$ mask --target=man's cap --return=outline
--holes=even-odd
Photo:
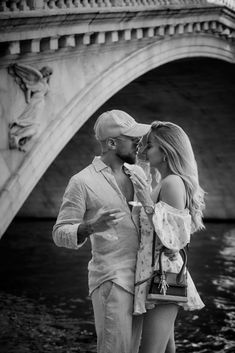
[[[94,129],[97,140],[102,141],[110,137],[112,138],[122,135],[133,137],[140,137],[146,135],[149,131],[152,125],[137,123],[131,116],[125,112],[120,110],[113,110],[102,113],[98,118],[94,126]]]

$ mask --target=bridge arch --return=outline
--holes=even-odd
[[[135,50],[116,63],[108,62],[102,73],[97,77],[85,89],[78,91],[66,106],[49,124],[32,149],[27,155],[21,166],[13,176],[1,195],[1,204],[5,205],[4,214],[4,224],[2,224],[1,235],[3,233],[14,217],[32,190],[46,170],[59,153],[72,137],[97,109],[113,95],[134,80],[145,73],[162,65],[176,60],[197,57],[213,58],[226,61],[231,63],[235,62],[234,50],[228,41],[224,41],[221,37],[215,37],[210,35],[198,36],[194,34],[183,37],[176,37],[154,42]]]

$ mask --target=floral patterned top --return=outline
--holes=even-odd
[[[158,263],[159,250],[163,246],[173,250],[179,250],[185,247],[190,242],[191,226],[191,217],[188,209],[179,210],[161,201],[155,205],[155,211],[153,217],[153,222],[156,234],[157,234],[155,246],[155,263]],[[153,272],[156,268],[152,268],[151,264],[152,259],[153,230],[150,224],[147,216],[141,207],[140,217],[141,237],[140,244],[137,256],[136,276],[135,281],[136,283],[150,277]],[[146,298],[148,291],[149,281],[145,281],[145,282],[135,287],[134,310],[135,315],[141,314],[154,307],[157,303],[148,302]],[[188,299],[187,303],[177,303],[187,310],[194,310],[203,308],[204,305],[197,291],[189,273],[187,273],[187,291]],[[183,261],[180,254],[178,254],[177,260],[171,261],[163,253],[163,267],[165,271],[172,271],[178,273],[182,266]]]

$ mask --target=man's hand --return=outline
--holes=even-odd
[[[78,243],[81,243],[90,235],[97,232],[103,232],[110,228],[111,228],[121,220],[122,220],[125,215],[126,214],[119,209],[110,209],[108,210],[103,208],[99,210],[94,218],[86,222],[82,222],[78,227],[77,234]]]
[[[121,220],[122,220],[125,215],[125,212],[123,212],[119,209],[109,209],[109,210],[102,208],[102,209],[98,211],[96,216],[91,220],[89,222],[90,226],[92,227],[94,232],[101,232],[105,231],[109,228],[111,228]]]

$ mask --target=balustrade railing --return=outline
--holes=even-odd
[[[166,37],[194,34],[213,35],[231,42],[235,40],[234,18],[232,13],[230,22],[228,22],[229,17],[220,19],[221,12],[217,5],[223,5],[235,10],[235,0],[121,0],[0,0],[0,24],[2,24],[0,38],[0,57],[11,55],[46,53],[51,53],[61,49],[77,48],[94,44],[114,43],[119,41],[138,40],[155,37],[159,39]],[[125,19],[120,26],[118,18],[115,23],[109,22],[109,11],[116,7],[120,11],[127,11],[125,7],[129,6],[127,18],[132,9],[142,12],[151,10],[156,12],[167,7],[169,10],[177,8],[183,10],[188,7],[188,10],[184,19],[180,17],[166,17],[166,20],[156,17],[156,21],[152,21],[152,15],[143,22],[143,15],[139,22],[134,15],[134,26],[130,27],[130,20],[125,27]],[[73,26],[70,22],[71,17],[74,24],[74,16],[67,16],[67,23],[64,19],[64,12],[67,10],[79,20],[80,16],[87,25],[80,27]],[[100,8],[104,13],[101,17],[102,23],[98,21],[94,26],[90,25],[96,17],[96,13]],[[55,15],[58,22],[58,27],[53,24],[49,31],[48,27],[49,23],[47,17]],[[34,30],[31,35],[32,24],[31,17],[35,17],[34,21],[39,26],[40,30]],[[20,24],[24,31],[20,35],[16,27]],[[83,14],[87,10],[88,16],[84,21]],[[64,27],[60,28],[60,13]],[[47,29],[43,31],[44,22]],[[208,5],[209,11],[204,10]],[[225,15],[229,16],[227,10]],[[199,11],[197,16],[197,7]]]
[[[24,11],[47,10],[73,9],[80,8],[100,8],[123,7],[137,7],[142,6],[146,7],[157,6],[171,6],[178,5],[187,6],[199,4],[205,4],[224,5],[232,9],[235,9],[235,0],[0,0],[0,12],[15,12]]]

